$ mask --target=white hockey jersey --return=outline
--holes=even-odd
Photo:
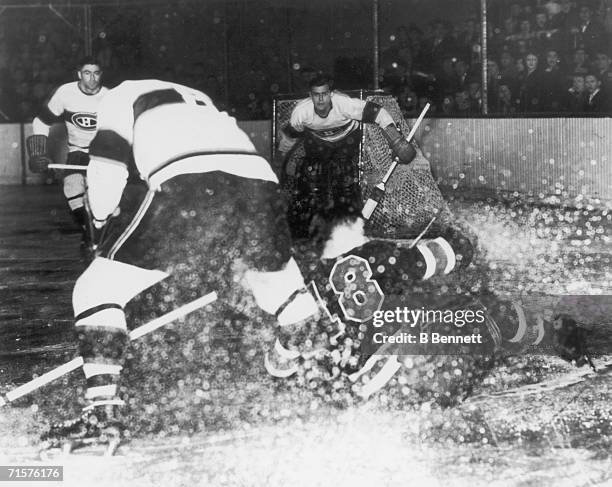
[[[174,176],[182,174],[222,171],[242,177],[278,182],[276,177],[268,162],[258,154],[251,140],[237,125],[235,119],[217,110],[208,96],[201,92],[178,84],[156,80],[125,81],[108,92],[99,107],[97,132],[90,149],[90,161],[87,174],[89,205],[96,219],[103,220],[115,209],[120,200],[128,174],[128,164],[135,164],[136,171],[153,189]]]
[[[33,121],[33,134],[48,135],[50,127],[54,122],[64,121],[67,131],[69,152],[80,151],[87,152],[91,141],[95,134],[97,123],[97,114],[99,103],[109,90],[104,86],[95,94],[86,94],[78,87],[78,80],[61,86],[57,89],[39,115]]]
[[[380,107],[374,120],[364,119],[364,113],[369,102],[351,97],[339,92],[335,91],[331,93],[331,111],[324,117],[319,116],[315,111],[314,104],[311,98],[301,100],[293,109],[290,120],[290,130],[282,133],[278,149],[282,152],[287,152],[295,142],[297,137],[291,137],[305,132],[317,139],[327,142],[334,142],[339,141],[358,128],[360,121],[377,123],[383,128],[393,123],[393,119],[384,108]]]

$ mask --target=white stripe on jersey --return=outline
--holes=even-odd
[[[292,113],[290,123],[293,128],[299,132],[308,131],[318,138],[330,142],[334,142],[340,140],[358,127],[358,122],[361,121],[366,101],[348,97],[347,95],[334,91],[331,95],[331,99],[332,107],[327,116],[323,118],[316,114],[312,100],[308,98],[301,101],[297,104]]]

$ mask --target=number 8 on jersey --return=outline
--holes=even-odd
[[[368,261],[358,256],[350,255],[334,263],[329,279],[333,291],[339,295],[338,303],[342,310],[346,319],[361,323],[371,319],[376,311],[380,310],[384,299],[384,295],[377,281],[371,278],[373,274]]]

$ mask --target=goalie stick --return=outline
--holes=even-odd
[[[10,391],[3,396],[0,396],[0,407],[16,400],[70,372],[82,366],[84,362],[82,357],[78,357]],[[133,330],[128,334],[131,341],[135,340],[167,324],[192,312],[217,300],[218,297],[216,292],[211,292],[174,310],[139,327]]]
[[[380,183],[375,186],[371,194],[365,204],[362,210],[362,215],[365,220],[369,220],[378,205],[384,197],[386,187],[385,186],[399,162],[397,158],[395,158]],[[415,134],[425,115],[430,107],[430,103],[427,103],[413,126],[406,139],[409,143],[411,141]]]

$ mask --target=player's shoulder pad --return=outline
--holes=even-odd
[[[48,99],[58,98],[62,98],[72,95],[76,89],[78,92],[77,82],[69,82],[71,83],[66,83],[56,87]]]
[[[340,91],[334,90],[331,94],[331,98],[333,103],[345,103],[360,102],[362,101],[358,98],[354,98]]]
[[[366,103],[365,101],[358,98],[354,98],[342,92],[337,91],[333,91],[331,97],[332,105],[334,106],[342,112],[352,114],[357,110],[363,109]]]
[[[309,97],[299,101],[293,109],[291,115],[290,120],[290,124],[299,130],[301,130],[301,127],[304,121],[314,116],[314,105]]]
[[[298,101],[294,108],[294,111],[299,110],[303,110],[305,107],[314,106],[310,97]]]
[[[351,99],[351,97],[345,93],[341,91],[337,90],[333,90],[331,94],[332,99],[333,98],[342,99]]]

